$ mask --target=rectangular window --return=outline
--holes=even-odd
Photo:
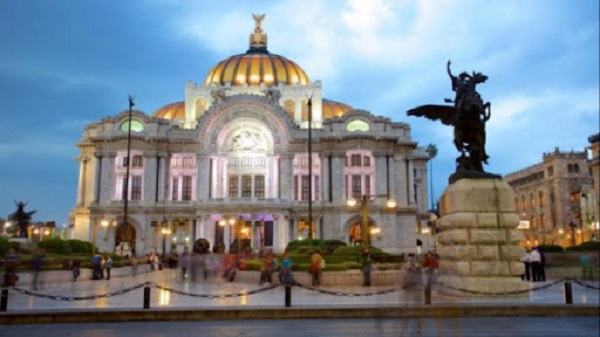
[[[309,200],[309,185],[310,187],[309,176],[307,175],[303,175],[301,176],[302,182],[302,187],[301,185],[302,190],[301,200]]]
[[[175,176],[172,180],[172,200],[175,201],[179,200],[179,179],[176,177]]]
[[[361,165],[361,155],[357,154],[353,154],[351,157],[351,166],[356,166],[360,167]]]
[[[357,196],[362,194],[361,187],[361,176],[359,175],[352,175],[352,194],[353,196]]]
[[[143,167],[143,156],[141,155],[135,155],[133,156],[132,167],[136,167],[139,168]]]
[[[365,175],[365,189],[364,194],[369,195],[371,195],[371,186],[370,175]]]
[[[242,178],[242,198],[251,198],[252,194],[252,176],[248,175],[243,175]]]
[[[315,196],[314,200],[320,200],[320,181],[319,176],[315,176],[315,186],[314,190],[315,192]]]
[[[365,167],[370,167],[370,159],[372,159],[368,156],[364,156],[363,159],[363,163]]]
[[[548,169],[548,176],[551,176],[549,177],[553,176],[554,170],[553,171],[553,166],[549,166]]]
[[[259,175],[255,176],[255,198],[262,199],[266,198],[265,197],[265,183],[264,176],[262,175]]]
[[[192,192],[192,177],[190,176],[185,176],[183,177],[182,196],[182,200],[186,200],[187,201],[191,200]]]
[[[298,175],[294,176],[294,195],[293,199],[296,200],[298,200],[299,190]]]
[[[131,199],[132,200],[141,200],[142,192],[142,177],[138,175],[132,177]]]
[[[230,199],[234,199],[238,198],[238,194],[239,186],[238,176],[234,175],[230,175],[232,176],[229,176],[229,197]]]

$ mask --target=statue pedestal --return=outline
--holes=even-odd
[[[510,186],[501,179],[460,179],[450,185],[444,192],[439,204],[441,217],[435,225],[441,231],[436,237],[438,244],[437,252],[441,256],[438,292],[460,296],[490,296],[494,294],[521,296],[528,296],[528,293],[522,291],[529,289],[529,284],[521,280],[520,276],[524,273],[524,264],[518,260],[525,255],[525,249],[517,245],[523,238],[523,234],[517,229],[519,217],[514,208],[514,194]]]

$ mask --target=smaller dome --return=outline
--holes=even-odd
[[[169,120],[170,121],[183,121],[185,117],[185,102],[176,102],[164,106],[153,113],[151,117],[155,117]]]
[[[345,113],[354,109],[352,106],[342,103],[326,99],[322,99],[322,113],[323,119],[326,119],[336,117],[342,117]]]

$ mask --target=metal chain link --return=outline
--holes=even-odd
[[[319,293],[337,296],[357,297],[366,296],[372,296],[392,293],[401,289],[406,289],[404,288],[395,288],[378,291],[374,292],[360,293],[345,292],[337,291],[333,291],[316,288],[303,285],[296,283],[294,285],[307,290],[314,291]]]
[[[96,295],[82,296],[70,296],[54,295],[38,293],[34,292],[21,288],[14,287],[10,289],[22,294],[41,298],[45,298],[57,301],[65,301],[69,302],[74,301],[95,300],[101,298],[105,298],[120,295],[139,289],[148,285],[150,285],[150,282],[146,282],[127,288],[118,290],[113,292]]]
[[[583,287],[596,290],[600,290],[600,287],[594,286],[582,281],[577,280],[573,280],[573,282]]]
[[[166,291],[180,295],[195,297],[205,298],[212,299],[218,299],[238,297],[251,295],[270,290],[278,287],[280,285],[273,285],[266,287],[250,291],[244,291],[239,293],[221,294],[203,294],[191,293],[159,285],[155,283],[151,283],[150,285],[156,288],[161,290]]]
[[[442,282],[437,282],[441,286],[453,290],[460,291],[466,293],[478,295],[495,296],[499,296],[514,295],[521,294],[548,288],[556,284],[563,282],[565,280],[559,280],[544,285],[542,286],[529,289],[519,290],[518,291],[502,292],[494,293],[496,292],[485,292],[477,291],[451,286]]]

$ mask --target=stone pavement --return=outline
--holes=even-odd
[[[542,283],[529,283],[533,290],[523,296],[480,296],[458,297],[441,294],[436,285],[432,288],[431,305],[424,305],[425,298],[422,286],[405,289],[398,287],[320,287],[316,288],[292,286],[291,308],[285,308],[285,288],[281,286],[264,287],[258,284],[225,282],[219,279],[199,282],[182,281],[181,274],[173,270],[163,270],[134,276],[115,277],[110,280],[88,280],[53,282],[46,280],[38,290],[32,290],[30,284],[22,284],[8,291],[7,311],[0,314],[0,324],[8,322],[6,315],[24,315],[58,313],[62,311],[83,314],[103,311],[105,318],[110,310],[118,312],[112,316],[123,316],[125,312],[143,311],[144,285],[150,286],[150,311],[198,311],[207,310],[220,311],[222,316],[234,312],[240,318],[246,315],[243,311],[270,310],[270,315],[275,315],[290,309],[302,310],[298,317],[312,316],[308,310],[321,310],[322,315],[340,309],[358,309],[341,315],[377,317],[377,313],[385,315],[396,310],[396,315],[404,315],[411,310],[438,312],[441,318],[444,314],[441,308],[455,308],[445,309],[448,316],[479,315],[488,310],[490,315],[518,315],[518,307],[529,309],[519,315],[532,316],[549,316],[542,310],[572,310],[568,308],[589,308],[597,314],[600,301],[597,280],[584,283],[572,282],[573,305],[565,305],[564,282],[559,280]],[[498,308],[504,308],[504,314],[497,312]],[[563,312],[564,316],[575,315]]]

